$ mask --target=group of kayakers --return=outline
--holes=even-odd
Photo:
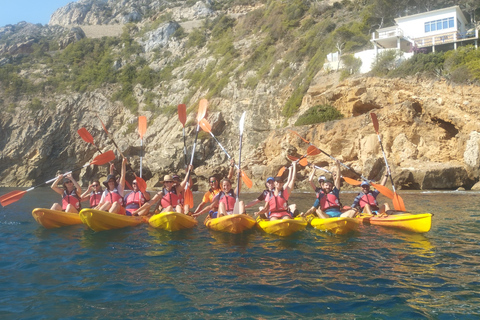
[[[52,206],[52,210],[61,210],[69,212],[79,212],[82,201],[89,201],[91,208],[126,215],[148,215],[152,206],[157,205],[154,212],[168,212],[173,211],[188,214],[194,217],[207,213],[209,218],[215,218],[234,213],[237,197],[232,184],[232,179],[235,172],[235,162],[231,159],[229,174],[221,180],[214,174],[208,178],[209,188],[202,200],[195,210],[191,213],[189,205],[185,203],[185,191],[192,183],[190,174],[193,168],[189,165],[185,178],[181,181],[178,175],[165,175],[163,181],[163,188],[152,198],[148,191],[143,192],[139,190],[136,179],[131,182],[131,191],[125,195],[125,177],[127,160],[123,158],[120,178],[115,177],[113,163],[110,168],[110,173],[104,183],[105,191],[98,180],[94,180],[83,194],[81,188],[71,174],[59,176],[52,185],[53,190],[62,195],[62,204],[56,203]],[[378,190],[370,190],[370,185],[366,180],[361,183],[361,191],[350,207],[343,207],[340,200],[340,188],[341,184],[340,163],[336,161],[336,167],[329,180],[324,174],[318,178],[319,186],[315,186],[314,179],[317,168],[312,164],[312,170],[309,176],[309,182],[316,195],[315,203],[308,211],[299,214],[295,205],[289,205],[288,200],[294,188],[297,164],[295,160],[288,169],[288,176],[285,181],[281,176],[267,178],[265,185],[266,189],[254,200],[245,205],[243,201],[238,202],[236,213],[245,213],[245,209],[262,203],[255,215],[270,220],[291,219],[298,215],[303,216],[313,215],[320,218],[341,217],[353,217],[359,212],[365,212],[371,214],[380,214],[390,209],[387,203],[381,206],[377,203]],[[385,185],[388,176],[386,173],[380,184]],[[58,186],[62,181],[63,189]],[[241,188],[241,181],[237,188]]]

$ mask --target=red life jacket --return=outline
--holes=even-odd
[[[230,191],[226,193],[222,191],[217,195],[219,198],[219,203],[224,203],[225,207],[227,212],[232,211],[233,211],[236,201],[236,196],[232,188]]]
[[[90,208],[93,208],[97,206],[100,202],[102,195],[103,192],[96,192],[92,191],[90,195],[90,199],[89,200],[90,204]]]
[[[162,193],[163,193],[163,197],[161,200],[161,204],[162,208],[165,208],[171,205],[171,206],[175,207],[178,204],[180,204],[180,199],[178,195],[175,187],[172,187],[170,191],[166,190],[168,189],[163,188]]]
[[[335,208],[340,208],[340,204],[339,200],[336,195],[331,192],[327,194],[325,194],[323,195],[320,200],[320,207],[322,211],[325,211],[326,209]]]
[[[360,199],[358,203],[361,208],[364,208],[366,204],[370,204],[369,205],[374,207],[378,207],[378,203],[375,198],[374,196],[369,193],[365,194],[364,194]]]
[[[106,195],[104,199],[112,204],[116,202],[123,206],[123,198],[119,193],[117,189],[116,188],[112,191],[109,190],[105,190]]]
[[[143,194],[139,191],[136,192],[132,191],[125,198],[125,205],[127,209],[137,209],[141,207],[145,202],[145,199]]]
[[[270,191],[265,200],[268,202],[270,212],[274,213],[275,212],[287,212],[288,208],[288,200],[289,196],[288,192],[285,197],[284,194],[284,190],[280,190],[277,196],[275,196],[274,191]]]
[[[80,205],[81,200],[78,196],[75,189],[74,188],[70,194],[67,193],[67,190],[64,190],[62,200],[62,210],[66,210],[68,204],[70,204],[74,206],[77,210],[81,208],[81,203]]]

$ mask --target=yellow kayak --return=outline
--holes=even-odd
[[[417,214],[407,213],[400,213],[398,214],[394,214],[383,216],[376,216],[365,214],[358,216],[357,219],[361,222],[365,224],[377,225],[387,227],[396,228],[412,232],[419,233],[425,233],[429,231],[431,227],[432,214],[428,213]]]
[[[187,229],[195,227],[199,222],[194,218],[185,214],[176,212],[164,212],[152,216],[148,221],[151,226],[155,228],[162,229],[169,231],[177,231],[183,229]]]
[[[82,222],[90,228],[95,231],[101,231],[135,226],[139,224],[144,222],[144,217],[122,215],[93,209],[82,209],[79,214]]]
[[[31,212],[34,218],[39,224],[48,229],[80,224],[82,223],[78,213],[71,213],[67,212],[48,209],[40,208],[36,208]]]
[[[276,235],[281,236],[288,236],[295,232],[305,229],[308,223],[305,219],[301,217],[297,217],[294,219],[282,219],[270,221],[271,220],[263,219],[257,216],[257,224],[259,228],[267,233]]]
[[[217,218],[211,218],[207,217],[205,220],[205,226],[210,229],[216,231],[232,233],[236,234],[241,233],[246,230],[251,229],[256,223],[255,219],[248,215],[244,214],[231,214],[233,215],[228,215]]]
[[[310,221],[311,226],[317,229],[328,232],[338,235],[343,235],[354,231],[358,228],[359,224],[358,220],[354,218],[342,217],[335,217],[324,219],[316,217]]]

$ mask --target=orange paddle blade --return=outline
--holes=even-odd
[[[387,197],[387,198],[392,199],[394,198],[394,194],[392,190],[391,190],[385,186],[379,184],[371,183],[372,186],[376,189],[382,194]]]
[[[395,192],[394,195],[392,202],[393,202],[394,208],[396,210],[402,211],[406,211],[406,209],[402,198]]]
[[[379,129],[379,125],[377,117],[375,113],[371,112],[370,114],[374,127],[375,130],[378,135]]]
[[[311,143],[305,139],[296,132],[292,130],[288,130],[290,131],[302,139],[304,142],[309,143]]]
[[[307,155],[316,155],[320,154],[321,150],[316,147],[312,145],[310,145],[307,150]]]
[[[250,178],[246,175],[246,174],[242,169],[241,173],[242,179],[245,184],[249,189],[252,188],[253,184],[253,183]]]
[[[6,206],[17,201],[21,199],[27,191],[26,191],[14,190],[16,191],[12,191],[0,197],[0,204],[5,207]]]
[[[287,158],[292,161],[297,161],[299,158],[289,155],[287,155]]]
[[[139,134],[141,139],[143,139],[144,134],[146,133],[147,127],[147,120],[145,116],[139,116],[138,121]]]
[[[302,159],[298,162],[301,166],[307,166],[308,164],[308,160],[306,158],[304,158]]]
[[[77,132],[84,141],[91,144],[94,144],[94,140],[92,135],[90,134],[86,128],[81,128],[77,130]]]
[[[179,104],[178,107],[178,116],[179,120],[182,124],[184,127],[186,122],[187,117],[186,110],[186,105],[184,104]]]
[[[351,185],[355,186],[359,186],[361,183],[362,182],[348,177],[341,177],[345,180],[344,181]]]
[[[90,164],[95,165],[102,165],[114,160],[115,159],[115,155],[113,151],[111,150],[108,151],[97,156],[90,162]]]
[[[200,127],[206,132],[212,133],[211,132],[211,127],[207,120],[203,118],[199,122]]]
[[[144,194],[145,194],[147,186],[147,185],[144,179],[140,177],[136,176],[136,180],[138,189]]]
[[[285,165],[284,167],[283,167],[278,171],[277,176],[278,177],[282,176],[286,169]]]
[[[193,208],[194,206],[193,194],[190,188],[188,186],[187,189],[185,191],[184,200],[186,205],[189,205],[190,208]]]
[[[197,121],[199,121],[205,117],[207,109],[208,103],[209,102],[205,99],[201,99],[199,104],[199,108],[197,116]]]

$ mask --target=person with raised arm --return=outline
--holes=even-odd
[[[106,187],[106,188],[102,195],[100,202],[96,209],[112,213],[116,213],[124,215],[127,213],[123,205],[124,201],[123,200],[125,184],[126,167],[127,159],[123,158],[122,162],[122,166],[120,178],[118,183],[115,175],[111,174],[108,175],[106,181],[102,182]]]
[[[66,175],[60,174],[57,178],[53,183],[51,187],[54,191],[62,196],[62,204],[54,203],[51,209],[54,210],[63,211],[73,213],[78,213],[81,208],[81,196],[82,190],[78,183],[73,177],[71,173]],[[59,188],[58,185],[63,178],[63,188]]]
[[[81,195],[81,198],[82,202],[88,200],[90,204],[90,208],[94,208],[98,206],[100,202],[103,192],[103,190],[99,181],[100,180],[94,180],[89,186],[85,192]]]
[[[256,215],[262,215],[268,213],[266,217],[271,220],[286,219],[293,219],[293,213],[290,209],[288,204],[288,200],[294,188],[295,179],[296,175],[296,162],[293,162],[289,169],[288,177],[285,184],[282,177],[274,177],[274,189],[270,191],[265,200],[266,204],[264,208],[259,211],[254,214]]]

